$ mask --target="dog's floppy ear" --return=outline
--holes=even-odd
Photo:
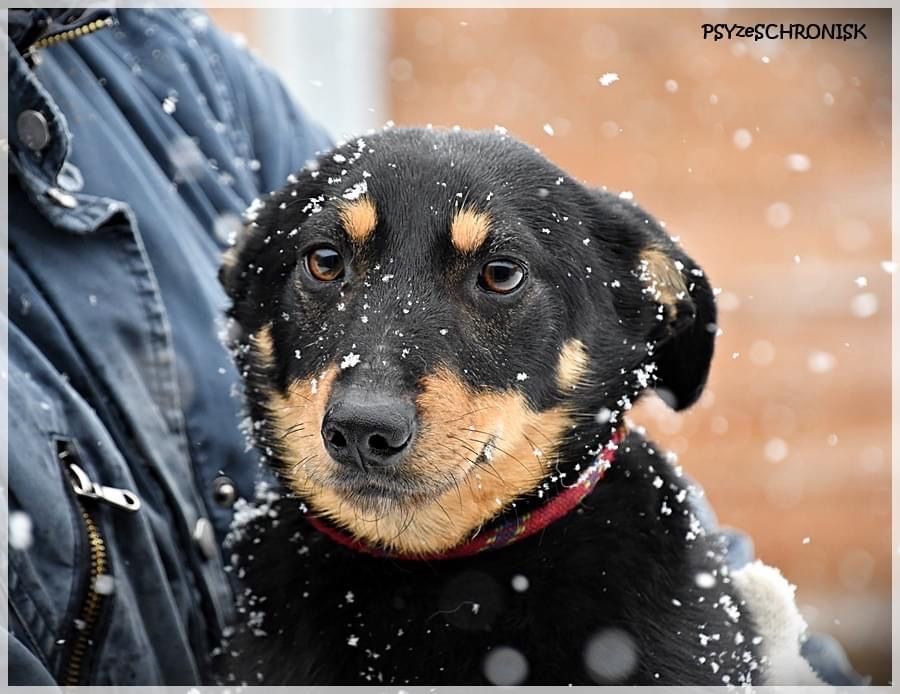
[[[599,204],[598,230],[602,235],[617,268],[612,271],[622,273],[621,263],[626,265],[620,289],[613,293],[614,304],[624,324],[632,327],[649,348],[648,362],[654,363],[654,386],[662,398],[675,410],[685,409],[697,401],[704,388],[710,368],[717,328],[714,296],[705,272],[679,247],[654,218],[625,196],[617,196],[606,191],[592,190],[594,201]]]
[[[240,265],[241,259],[241,250],[250,233],[245,224],[238,233],[233,244],[221,256],[218,274],[218,279],[226,294],[231,300],[235,299],[239,282],[244,270]]]
[[[690,258],[660,229],[650,229],[653,237],[639,254],[639,275],[649,296],[657,303],[656,327],[650,331],[649,341],[653,346],[653,360],[656,365],[656,389],[663,399],[676,410],[685,409],[697,401],[706,383],[714,350],[714,343],[717,331],[714,295],[704,271]]]
[[[228,315],[236,319],[244,331],[253,332],[264,322],[267,313],[261,286],[265,286],[264,278],[258,272],[274,265],[279,266],[284,255],[276,258],[266,258],[264,239],[267,235],[259,225],[248,221],[237,234],[234,244],[223,253],[217,277],[231,304]]]

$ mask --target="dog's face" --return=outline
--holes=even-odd
[[[254,415],[261,423],[260,444],[271,453],[283,481],[307,502],[361,538],[410,554],[436,552],[458,543],[518,498],[573,481],[638,395],[648,387],[658,387],[676,408],[692,404],[702,389],[713,350],[715,311],[706,277],[649,216],[628,200],[580,185],[528,147],[501,134],[399,129],[361,138],[326,154],[251,212],[253,218],[226,259],[221,278],[233,301],[232,315],[241,330],[238,344]]]

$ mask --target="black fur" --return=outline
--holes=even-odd
[[[566,402],[577,414],[552,471],[539,488],[503,511],[504,517],[522,513],[573,480],[642,392],[656,386],[677,409],[691,405],[703,390],[713,350],[716,311],[707,277],[642,209],[616,195],[583,187],[523,144],[495,133],[398,130],[361,138],[321,157],[315,172],[307,171],[265,201],[222,272],[237,329],[236,351],[244,372],[257,442],[278,474],[291,464],[270,419],[265,393],[317,372],[350,351],[388,354],[381,366],[347,370],[340,379],[415,397],[420,379],[442,366],[476,389],[521,391],[535,412]],[[245,588],[240,607],[244,620],[220,654],[223,681],[276,684],[497,684],[491,651],[508,646],[525,658],[528,684],[644,683],[649,684],[735,684],[756,681],[759,662],[752,616],[731,588],[716,542],[705,535],[691,512],[686,479],[638,433],[630,434],[610,471],[576,511],[527,540],[470,558],[430,562],[373,558],[337,545],[308,526],[304,502],[286,493],[235,533],[236,566]],[[350,248],[340,231],[335,205],[363,181],[378,210],[378,228],[364,248]],[[465,258],[450,246],[448,231],[453,212],[463,206],[488,212],[495,225],[488,246]],[[489,257],[520,258],[528,268],[527,284],[514,296],[494,297],[475,290],[477,271]],[[347,279],[338,287],[311,285],[301,262],[306,249],[325,240],[350,257]],[[648,287],[640,255],[650,247],[666,254],[688,287],[669,311]],[[585,343],[590,369],[571,392],[560,392],[554,377],[560,348],[573,337]],[[276,364],[269,366],[254,361],[246,336],[271,323]],[[513,589],[515,576],[525,576],[527,590]],[[714,577],[713,585],[696,581],[698,575]],[[405,348],[413,358],[395,358]]]

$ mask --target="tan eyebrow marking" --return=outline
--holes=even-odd
[[[373,233],[377,224],[377,212],[373,201],[367,197],[362,197],[352,202],[341,203],[339,207],[339,214],[346,233],[354,243],[364,243]]]
[[[467,208],[457,211],[451,223],[450,233],[452,245],[461,252],[470,253],[478,249],[485,240],[490,230],[491,218],[486,214]]]

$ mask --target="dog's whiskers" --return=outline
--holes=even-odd
[[[490,407],[481,407],[483,408],[478,408],[452,419],[443,421],[443,424],[451,424],[472,415],[486,410],[494,409]]]
[[[290,469],[292,473],[297,471],[297,469],[309,462],[314,458],[314,455],[310,455],[300,460],[296,463],[292,465]]]
[[[489,472],[499,480],[502,482],[504,481],[502,475],[494,467],[492,461],[488,460],[486,456],[482,456],[480,452],[469,446],[467,442],[462,438],[450,435],[449,437],[462,443],[464,447],[472,453],[475,457],[474,461],[471,463],[479,468]]]
[[[304,423],[299,423],[289,427],[282,432],[279,438],[283,439],[290,435],[299,431],[303,430],[305,427]]]
[[[483,441],[473,438],[468,440],[484,445],[485,448],[490,447],[509,457],[522,467],[527,473],[532,471],[513,454],[497,445],[496,441],[503,440],[503,437],[472,429],[471,431],[475,431],[478,433],[482,433],[490,437],[487,441]],[[463,428],[463,430],[469,430],[464,428]]]

